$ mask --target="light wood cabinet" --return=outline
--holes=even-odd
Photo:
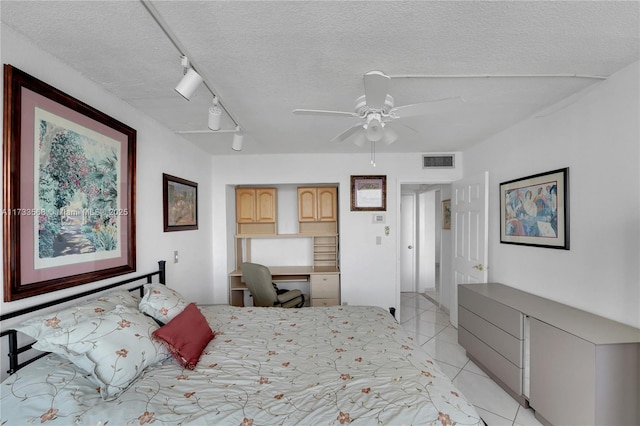
[[[299,222],[337,222],[337,187],[298,187],[298,214]]]
[[[339,305],[340,290],[339,285],[339,275],[335,274],[316,274],[310,276],[311,306],[330,306]]]
[[[241,234],[276,234],[276,212],[277,192],[276,188],[250,187],[238,187],[236,190],[236,220],[238,228],[236,233]]]
[[[299,232],[305,234],[326,234],[337,233],[337,187],[319,187],[298,187],[298,210]]]

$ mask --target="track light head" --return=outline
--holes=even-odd
[[[234,133],[232,145],[232,149],[236,151],[241,151],[243,143],[244,133],[240,127],[241,126],[237,126],[236,128],[236,132]]]
[[[175,88],[176,91],[180,94],[188,101],[195,91],[203,81],[203,79],[194,69],[190,67],[188,59],[186,56],[182,56],[181,59],[182,63],[185,73],[181,80]]]
[[[220,130],[220,126],[222,110],[218,105],[217,97],[214,96],[213,103],[209,108],[208,125],[209,129],[216,131]]]

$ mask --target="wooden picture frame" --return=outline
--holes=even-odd
[[[371,176],[369,175],[351,175],[351,211],[386,211],[386,175],[381,175]]]
[[[450,230],[451,228],[451,199],[447,199],[442,201],[442,229],[445,230]]]
[[[500,183],[500,243],[515,244],[569,250],[569,168],[564,168]]]
[[[92,107],[10,65],[4,64],[3,198],[4,264],[4,300],[8,302],[132,272],[136,270],[135,223],[136,130]]]
[[[191,230],[198,230],[198,211],[197,191],[198,183],[166,174],[163,174],[163,206],[164,232]]]

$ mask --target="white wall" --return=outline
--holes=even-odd
[[[205,303],[213,302],[212,272],[210,267],[212,255],[211,206],[211,169],[210,156],[205,154],[198,148],[99,87],[65,64],[34,46],[12,30],[3,25],[1,29],[1,62],[10,64],[94,107],[137,130],[137,189],[136,193],[137,275],[157,270],[157,260],[167,259],[167,277],[169,286],[176,289],[189,299]],[[173,232],[163,233],[162,196],[162,172],[198,182],[199,206],[199,229],[194,231]],[[4,313],[60,297],[88,290],[98,285],[88,284],[42,296],[33,297],[9,303],[0,302],[0,310]],[[172,264],[173,250],[179,250],[180,260],[178,264]],[[104,282],[117,282],[122,276]],[[173,88],[167,88],[169,95]],[[0,281],[4,273],[0,271]]]
[[[422,170],[422,154],[377,154],[377,167],[371,167],[368,154],[325,154],[291,155],[217,156],[213,158],[212,196],[213,202],[213,252],[214,298],[217,303],[227,303],[227,274],[234,269],[233,248],[234,200],[230,185],[258,184],[263,185],[321,183],[339,183],[339,215],[341,290],[342,301],[351,304],[368,304],[387,308],[391,306],[399,307],[398,244],[398,228],[400,184],[421,182],[442,183],[451,182],[461,177],[461,170]],[[350,175],[387,175],[387,200],[386,225],[390,227],[390,236],[384,236],[384,225],[372,223],[372,212],[350,212]],[[376,236],[382,236],[382,245],[376,245]],[[457,166],[462,164],[460,155],[456,160]]]
[[[489,280],[499,282],[640,328],[640,133],[639,66],[637,62],[620,71],[591,90],[587,90],[554,113],[540,118],[532,118],[495,136],[465,152],[465,175],[473,175],[486,170],[490,170],[489,263]],[[570,251],[500,244],[499,233],[499,183],[521,177],[564,167],[570,167]]]

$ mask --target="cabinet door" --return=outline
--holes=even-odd
[[[317,219],[316,211],[317,213],[317,188],[300,187],[298,190],[298,214],[299,222],[315,222]]]
[[[595,425],[595,366],[596,362],[595,345],[571,334],[531,317],[530,325],[530,405],[536,412],[550,423],[557,425]]]
[[[317,201],[318,205],[317,210],[317,221],[326,221],[333,222],[337,221],[337,187],[321,187],[317,189]]]
[[[276,188],[256,188],[256,208],[255,221],[258,223],[276,223]]]
[[[256,191],[252,188],[236,188],[236,219],[237,223],[255,223],[256,219]]]

